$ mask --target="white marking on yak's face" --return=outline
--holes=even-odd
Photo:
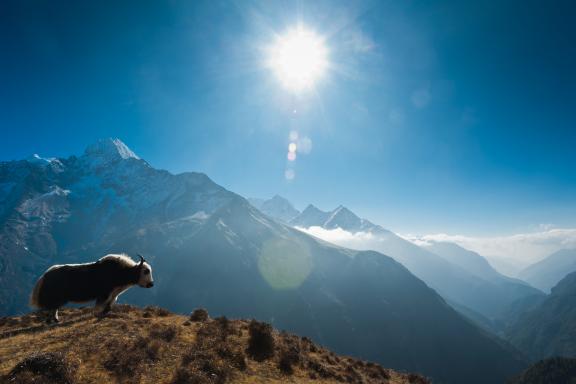
[[[144,262],[140,267],[140,276],[138,282],[139,287],[149,288],[153,287],[154,283],[152,273],[152,269],[150,265],[146,262]]]

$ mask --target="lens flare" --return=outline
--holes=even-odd
[[[294,170],[290,169],[287,169],[285,172],[285,179],[289,181],[291,181],[295,178],[295,174]]]
[[[282,239],[267,240],[261,248],[258,260],[258,266],[260,274],[271,287],[278,290],[295,289],[299,287],[306,279],[310,273],[313,267],[312,260],[308,248],[305,244],[295,241],[290,241]]]

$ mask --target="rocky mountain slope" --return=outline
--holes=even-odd
[[[540,261],[527,267],[518,274],[518,277],[528,282],[534,286],[546,292],[549,292],[551,288],[555,286],[560,280],[570,273],[576,271],[576,249],[565,249],[556,252]]]
[[[573,272],[560,281],[552,290],[550,295],[544,300],[523,313],[515,323],[511,325],[507,331],[508,340],[534,359],[538,359],[555,356],[576,357],[576,272]]]
[[[373,251],[353,251],[326,243],[262,214],[243,198],[217,185],[205,175],[197,173],[172,174],[153,168],[117,140],[104,140],[88,148],[82,156],[36,163],[23,161],[0,164],[0,182],[8,192],[9,206],[1,223],[0,259],[3,267],[0,277],[0,310],[6,313],[27,312],[27,297],[38,275],[51,264],[91,261],[109,252],[142,253],[153,266],[156,284],[153,290],[131,289],[121,299],[143,305],[156,304],[181,313],[188,311],[191,303],[208,308],[212,313],[240,318],[255,318],[314,340],[337,352],[377,362],[389,367],[422,373],[442,382],[460,382],[463,376],[471,383],[499,382],[524,368],[524,361],[499,340],[485,333],[452,309],[440,296],[393,259]]]
[[[192,316],[176,315],[157,307],[141,309],[128,306],[118,306],[107,318],[100,320],[93,317],[89,309],[73,309],[63,311],[63,323],[55,327],[44,326],[35,314],[14,318],[0,319],[0,382],[19,384],[40,383],[44,384],[129,383],[179,384],[190,383],[202,384],[217,383],[354,383],[427,384],[428,380],[419,375],[402,373],[368,362],[338,355],[313,343],[308,339],[275,330],[267,324],[244,320],[230,320],[224,317],[210,319],[205,311],[196,310]]]
[[[532,365],[521,374],[509,381],[509,384],[576,384],[576,359],[558,357],[545,359]]]

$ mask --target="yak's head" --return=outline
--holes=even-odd
[[[137,266],[139,270],[139,278],[137,283],[140,287],[149,288],[153,287],[154,283],[152,275],[152,268],[145,260],[142,256],[138,254],[140,258],[140,262]]]

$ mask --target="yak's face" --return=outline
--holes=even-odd
[[[153,287],[154,283],[152,275],[152,269],[150,265],[148,263],[144,262],[139,266],[140,270],[140,274],[138,282],[139,287],[149,288]]]

